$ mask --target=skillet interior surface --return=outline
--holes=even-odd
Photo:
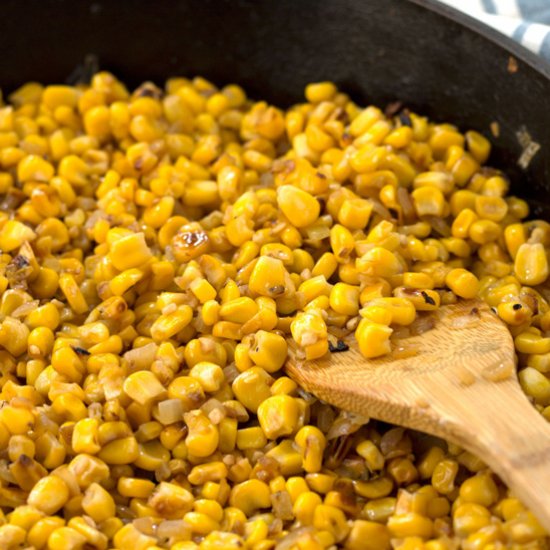
[[[550,131],[550,67],[509,40],[432,0],[279,0],[178,0],[109,2],[102,0],[3,0],[0,24],[0,47],[4,53],[0,69],[0,83],[5,93],[30,79],[48,83],[84,78],[95,63],[83,64],[85,57],[93,54],[100,68],[110,70],[131,86],[148,78],[161,83],[168,75],[201,75],[219,84],[238,82],[253,97],[263,98],[283,106],[301,99],[305,83],[327,79],[333,80],[358,101],[383,106],[399,100],[412,109],[442,121],[450,121],[465,129],[474,128],[491,138],[495,148],[489,163],[509,173],[515,193],[530,201],[533,215],[550,218]],[[541,146],[525,169],[517,165],[525,146],[526,133]],[[500,137],[491,136],[491,123],[499,123]]]

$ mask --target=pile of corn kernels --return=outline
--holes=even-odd
[[[99,72],[88,85],[45,86],[29,82],[0,103],[0,542],[2,550],[152,549],[349,550],[483,550],[547,548],[547,537],[535,518],[478,458],[454,445],[336,410],[303,391],[283,372],[291,337],[306,360],[323,356],[352,334],[366,358],[385,355],[425,313],[461,298],[482,297],[509,326],[518,352],[520,384],[542,415],[550,420],[550,288],[547,284],[550,224],[529,220],[526,202],[507,195],[509,184],[504,173],[485,167],[491,144],[482,134],[430,121],[405,109],[386,113],[375,107],[362,108],[328,81],[307,86],[306,102],[285,110],[250,100],[236,84],[218,88],[204,79],[171,78],[162,89],[148,82],[131,92],[110,73]]]

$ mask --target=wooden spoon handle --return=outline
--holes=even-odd
[[[522,392],[515,378],[499,382],[478,381],[461,394],[461,402],[452,404],[439,402],[442,418],[447,417],[450,423],[455,424],[457,438],[461,445],[477,455],[495,471],[513,492],[535,515],[546,530],[550,533],[550,425],[534,408]]]

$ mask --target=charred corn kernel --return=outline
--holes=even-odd
[[[115,503],[112,497],[102,486],[97,483],[92,483],[86,490],[81,504],[84,511],[88,515],[97,523],[115,516]]]
[[[479,290],[479,281],[475,275],[463,268],[450,270],[445,279],[446,285],[459,297],[467,299],[471,299],[475,297]]]
[[[390,338],[393,330],[387,326],[379,323],[374,323],[367,319],[362,319],[359,324],[355,332],[355,336],[360,350],[364,357],[369,358],[377,357],[389,353],[391,349]]]
[[[275,439],[283,435],[287,435],[293,433],[297,427],[299,411],[298,404],[295,398],[285,395],[277,395],[269,397],[259,405],[257,413],[260,425],[267,438],[271,439]]]

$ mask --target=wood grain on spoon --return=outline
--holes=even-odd
[[[375,418],[432,434],[451,441],[480,456],[533,512],[550,533],[550,426],[527,400],[517,381],[513,340],[507,328],[484,302],[464,301],[442,307],[434,315],[434,326],[428,332],[402,340],[404,348],[384,357],[366,360],[351,340],[349,351],[329,354],[322,359],[306,362],[293,353],[286,367],[288,374],[305,389],[328,403]]]

